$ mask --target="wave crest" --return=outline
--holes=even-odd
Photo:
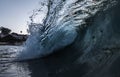
[[[25,49],[18,55],[18,59],[22,59],[21,60],[25,59],[29,59],[46,56],[47,55],[53,53],[53,51],[57,50],[71,44],[75,41],[75,40],[77,36],[81,37],[80,36],[78,33],[79,30],[88,26],[86,20],[91,17],[92,17],[101,11],[103,11],[109,7],[109,4],[111,7],[111,3],[113,6],[115,2],[115,0],[79,0],[43,0],[43,1],[41,4],[42,10],[40,10],[41,8],[34,12],[34,14],[29,18],[31,18],[31,22],[29,26],[30,34],[31,34],[28,39],[25,46]],[[37,16],[38,16],[38,19],[40,19],[38,15],[42,13],[45,13],[43,18],[43,22],[35,23],[34,21]]]

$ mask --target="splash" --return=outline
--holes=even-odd
[[[25,47],[18,55],[18,59],[21,60],[36,58],[46,56],[58,50],[67,46],[68,45],[72,44],[75,40],[78,35],[79,37],[81,36],[77,33],[82,29],[88,27],[87,23],[89,23],[86,20],[94,16],[101,11],[108,9],[110,4],[110,6],[115,4],[115,0],[42,0],[40,3],[40,8],[34,11],[32,16],[30,16],[31,23],[29,25],[30,35],[25,45]],[[42,17],[40,16],[43,15]],[[41,20],[43,21],[38,21]]]

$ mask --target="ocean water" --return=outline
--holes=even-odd
[[[82,65],[75,63],[73,65],[73,59],[68,58],[68,56],[63,55],[63,57],[60,56],[61,53],[54,55],[52,55],[49,57],[44,58],[40,59],[29,60],[16,62],[12,60],[16,57],[13,56],[15,56],[17,52],[14,51],[18,51],[22,49],[22,46],[0,46],[0,77],[74,77],[72,76],[79,77],[81,74],[82,76],[85,72],[85,68],[81,72],[81,70],[83,66],[84,65]],[[85,64],[84,66],[86,66]],[[87,70],[87,67],[86,68]]]
[[[30,35],[24,47],[25,47],[22,52],[18,55],[18,59],[21,60],[37,58],[46,56],[53,53],[58,50],[64,48],[69,45],[70,45],[75,42],[78,37],[81,38],[78,40],[81,40],[83,38],[81,32],[83,30],[85,31],[87,27],[94,25],[89,23],[95,23],[91,21],[98,20],[96,19],[98,18],[94,19],[96,15],[100,14],[101,15],[100,13],[104,12],[116,4],[116,0],[78,0],[41,0],[40,2],[40,6],[39,8],[34,10],[33,15],[30,16],[31,20],[30,24],[29,25],[29,29]],[[39,15],[42,15],[40,14],[45,14],[44,18],[42,23],[38,21],[39,22],[35,22],[39,19]],[[107,15],[104,23],[107,24],[106,20],[107,21],[109,22],[108,17]]]
[[[31,21],[29,25],[30,36],[27,40],[24,45],[20,46],[0,46],[0,77],[120,77],[119,69],[120,69],[120,35],[120,22],[119,24],[120,16],[120,1],[118,0],[41,0],[40,4],[40,8],[36,9],[31,17],[30,16]],[[41,13],[44,13],[44,18],[42,23],[38,22],[36,22],[36,16],[38,20]]]

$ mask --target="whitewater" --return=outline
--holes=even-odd
[[[60,49],[65,47],[71,44],[75,41],[78,36],[81,37],[81,35],[79,35],[80,31],[88,27],[90,25],[86,25],[91,22],[92,22],[92,19],[90,19],[100,12],[105,10],[114,5],[116,1],[114,0],[43,0],[42,2],[41,0],[41,5],[39,9],[36,9],[36,10],[30,18],[31,18],[31,23],[30,21],[29,27],[30,35],[24,46],[24,49],[18,53],[20,54],[17,55],[17,59],[20,60],[30,59],[43,57],[55,52]],[[35,22],[41,18],[38,18],[41,13],[45,13],[44,14],[43,22],[41,24],[39,21]]]
[[[16,53],[14,57],[14,61],[18,61],[32,59],[37,58],[44,57],[51,54],[56,52],[74,43],[78,38],[82,39],[81,31],[86,30],[89,26],[93,26],[91,25],[87,25],[91,23],[94,17],[95,16],[101,12],[103,12],[107,9],[115,5],[116,1],[117,0],[42,0],[39,8],[35,10],[31,16],[30,17],[29,30],[30,34],[29,37],[25,43],[20,50],[13,49],[12,51]],[[42,23],[40,23],[39,19],[40,19],[39,15],[43,14],[42,15],[44,14]],[[81,49],[83,48],[78,48]]]

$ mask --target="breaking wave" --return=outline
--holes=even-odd
[[[81,30],[85,30],[88,27],[93,25],[87,25],[91,22],[95,15],[103,11],[104,11],[114,5],[116,1],[114,0],[41,0],[40,2],[40,6],[39,8],[34,10],[33,15],[29,16],[31,21],[29,25],[29,29],[30,35],[24,46],[24,48],[17,56],[19,60],[31,59],[35,58],[42,57],[46,56],[62,48],[64,48],[69,45],[70,45],[76,41],[77,37],[82,38],[82,37],[80,34]],[[43,19],[42,20],[42,21],[39,20]]]

